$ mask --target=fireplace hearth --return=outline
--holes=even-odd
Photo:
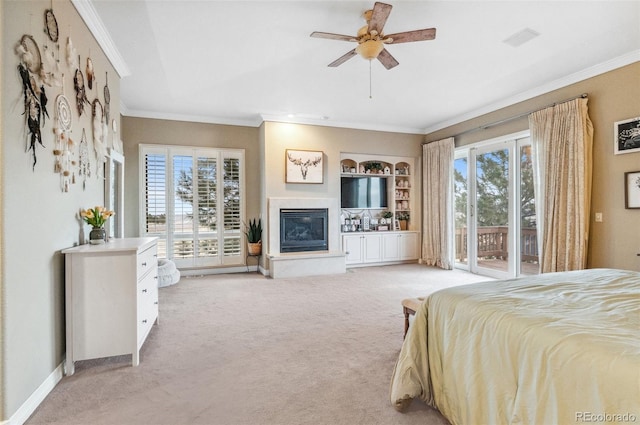
[[[328,209],[315,209],[300,208],[296,209],[280,209],[280,253],[302,252],[317,251],[324,251],[328,250]]]

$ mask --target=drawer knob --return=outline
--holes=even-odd
[[[156,301],[155,300],[154,305],[158,305],[158,301]]]
[[[147,289],[143,289],[142,292],[143,293],[147,293]]]
[[[142,264],[143,267],[147,265],[146,261],[145,263],[144,261]]]
[[[146,324],[147,323],[147,319],[143,319],[142,322],[142,323]]]

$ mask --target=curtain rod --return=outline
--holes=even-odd
[[[449,137],[457,137],[461,135],[473,132],[480,130],[484,130],[508,122],[530,115],[532,113],[551,107],[577,99],[582,98],[588,98],[587,92],[582,94],[559,102],[555,102],[546,106],[517,115],[504,119],[480,126],[467,130],[461,132]],[[422,145],[427,144],[433,142],[431,141],[429,142],[423,142]]]

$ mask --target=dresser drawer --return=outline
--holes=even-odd
[[[154,272],[147,274],[137,285],[137,333],[139,345],[143,342],[156,319],[158,315],[158,297],[157,274]]]
[[[139,279],[145,275],[150,270],[157,269],[157,247],[158,246],[154,245],[143,251],[138,253],[137,258],[137,275]]]

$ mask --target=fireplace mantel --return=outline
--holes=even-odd
[[[342,273],[346,272],[345,255],[341,250],[340,235],[340,223],[339,219],[340,213],[339,200],[335,198],[277,198],[273,197],[268,199],[268,209],[267,213],[268,235],[267,256],[270,262],[270,275],[274,278]],[[305,209],[308,208],[328,209],[328,251],[297,253],[280,253],[280,209]]]

